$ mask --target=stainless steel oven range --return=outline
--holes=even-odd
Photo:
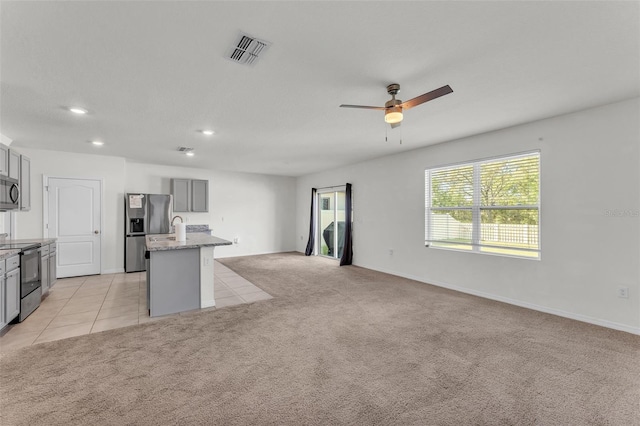
[[[20,294],[21,300],[18,321],[21,322],[35,310],[40,304],[42,294],[41,289],[41,243],[6,243],[0,245],[0,249],[20,249],[20,277],[21,289]]]

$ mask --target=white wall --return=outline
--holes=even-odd
[[[10,212],[0,212],[0,233],[6,233],[11,234],[10,217]],[[12,142],[12,139],[0,133],[0,143],[1,143],[7,146],[10,146]]]
[[[208,224],[213,230],[214,235],[230,241],[237,237],[239,243],[232,246],[216,247],[215,257],[224,257],[287,251],[295,250],[294,236],[295,228],[295,178],[255,174],[215,171],[182,167],[162,166],[131,162],[127,162],[125,192],[160,193],[170,193],[170,178],[209,179],[209,213],[177,213],[190,224]]]
[[[311,188],[349,182],[353,184],[354,234],[354,264],[483,296],[640,334],[640,154],[639,101],[631,100],[390,156],[299,178],[297,186],[297,251],[305,251],[309,225],[309,202]],[[428,167],[525,151],[541,149],[541,261],[424,248],[424,170]],[[625,299],[617,297],[617,286],[629,287],[630,298]],[[614,210],[632,212],[618,217],[608,216],[606,212]]]
[[[31,159],[31,210],[26,212],[18,212],[14,214],[16,221],[14,238],[22,239],[27,238],[42,238],[45,234],[43,228],[43,175],[50,177],[95,178],[103,178],[103,223],[101,249],[101,269],[103,273],[110,273],[123,271],[123,249],[124,245],[123,226],[123,212],[124,206],[123,191],[125,179],[125,162],[124,158],[20,148],[16,147],[17,151]]]
[[[30,212],[16,212],[16,238],[43,238],[42,175],[51,177],[102,178],[104,182],[104,223],[102,247],[102,273],[123,272],[124,246],[124,193],[129,192],[170,193],[170,177],[208,179],[210,191],[210,213],[180,214],[192,224],[208,224],[214,231],[214,235],[227,239],[239,238],[239,244],[216,248],[216,257],[222,257],[294,250],[295,199],[291,196],[295,191],[295,178],[214,171],[126,162],[125,158],[17,148],[19,152],[31,158],[32,207]]]

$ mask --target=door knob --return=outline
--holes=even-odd
[[[99,232],[100,231],[96,230],[95,229],[94,234],[99,234]]]

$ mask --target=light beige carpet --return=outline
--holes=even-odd
[[[356,267],[341,267],[331,260],[290,253],[223,259],[222,262],[275,297],[271,300],[211,311],[23,348],[4,357],[0,362],[1,425],[122,425],[207,424],[232,425],[324,425],[329,424],[394,425],[632,425],[640,423],[640,337],[479,298]]]

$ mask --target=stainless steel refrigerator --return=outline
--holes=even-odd
[[[164,194],[151,194],[129,193],[125,195],[125,271],[130,272],[143,271],[146,269],[145,262],[145,236],[148,234],[165,234],[170,233],[170,225],[172,213],[172,196]]]

